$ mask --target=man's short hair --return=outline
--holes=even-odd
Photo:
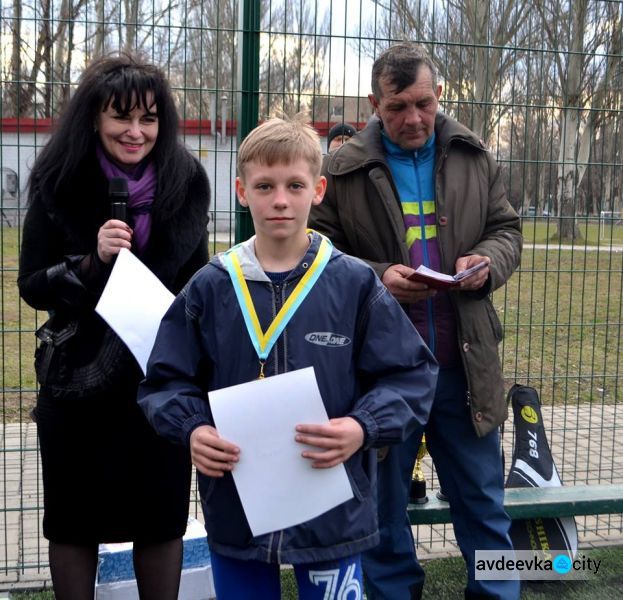
[[[318,134],[310,125],[305,122],[305,116],[297,115],[292,118],[272,118],[264,122],[250,132],[240,145],[238,152],[237,165],[238,174],[243,180],[245,176],[245,169],[249,163],[254,162],[269,166],[277,164],[290,164],[298,160],[302,160],[308,163],[312,175],[316,177],[320,175],[322,159],[322,151]]]
[[[379,81],[384,78],[392,87],[395,93],[399,93],[416,82],[421,66],[425,66],[431,71],[433,89],[437,88],[437,70],[427,51],[420,45],[410,42],[402,42],[391,46],[380,54],[372,66],[372,92],[377,100],[381,98],[382,94]]]

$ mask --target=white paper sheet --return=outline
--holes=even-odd
[[[301,456],[306,447],[295,441],[295,426],[299,424],[321,424],[329,420],[319,392],[313,368],[304,369],[211,392],[209,396],[212,412],[219,435],[240,447],[240,459],[233,471],[233,476],[249,525],[254,536],[278,530],[305,522],[352,498],[353,492],[343,464],[327,469],[312,469],[312,461]]]
[[[117,258],[105,288],[96,307],[96,311],[101,315],[128,347],[145,373],[148,359],[154,344],[157,332],[162,319],[175,297],[144,264],[127,249],[122,249]]]

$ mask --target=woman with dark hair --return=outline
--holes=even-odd
[[[141,599],[177,599],[181,571],[182,541],[188,518],[191,469],[188,452],[155,435],[136,403],[136,391],[143,374],[130,352],[94,310],[120,249],[127,248],[137,255],[173,293],[179,292],[194,272],[207,262],[207,227],[210,190],[208,179],[201,165],[178,141],[178,118],[170,88],[161,70],[130,55],[98,59],[87,67],[52,136],[36,160],[29,180],[29,208],[25,219],[18,281],[21,297],[35,309],[48,311],[50,318],[39,330],[35,363],[40,389],[35,411],[41,451],[44,488],[43,533],[50,542],[50,565],[56,599],[93,599],[99,542],[134,541],[134,565]],[[126,221],[112,218],[108,188],[112,177],[126,178],[129,192]]]

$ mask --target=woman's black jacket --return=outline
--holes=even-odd
[[[35,178],[31,181],[30,202],[24,224],[18,281],[20,296],[35,309],[49,311],[58,328],[69,322],[79,323],[78,330],[70,344],[65,344],[62,360],[70,370],[96,359],[108,328],[94,311],[111,269],[97,258],[97,230],[110,218],[110,202],[108,196],[108,183],[93,152],[83,163],[75,176],[56,192],[41,187]],[[181,147],[177,150],[185,154],[183,161],[188,173],[184,192],[163,203],[157,188],[152,210],[152,227],[148,245],[141,259],[172,293],[177,294],[195,272],[208,262],[208,238],[207,229],[210,192],[208,178],[199,162]],[[117,375],[127,381],[128,374],[135,385],[140,376],[137,365],[130,357],[126,348],[122,345],[121,352],[127,355],[125,360],[118,361]],[[109,331],[105,339],[112,339]]]

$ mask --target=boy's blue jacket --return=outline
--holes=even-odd
[[[428,418],[436,383],[437,363],[402,309],[366,263],[333,249],[328,265],[272,349],[263,372],[268,376],[313,366],[329,419],[351,415],[365,428],[365,446],[344,463],[354,492],[354,498],[301,525],[252,538],[231,473],[215,479],[197,474],[209,543],[215,552],[235,558],[294,564],[330,560],[358,553],[377,545],[379,538],[375,497],[377,448],[402,441]],[[250,340],[229,275],[217,256],[194,276],[163,318],[144,380],[139,389],[139,402],[153,427],[170,440],[188,445],[191,432],[199,425],[214,424],[209,407],[208,391],[255,380],[259,372],[259,361]],[[241,265],[264,332],[315,256],[322,236],[314,232],[308,253],[282,284],[272,284],[255,257],[253,238],[240,247]]]

